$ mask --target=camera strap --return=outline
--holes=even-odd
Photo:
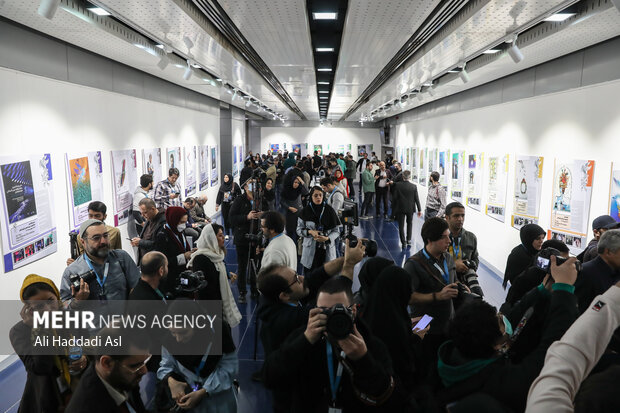
[[[437,262],[437,261],[432,259],[424,248],[422,251],[424,255],[427,259],[429,262],[433,263],[433,266],[439,271],[447,285],[449,282],[449,270],[448,266],[447,261],[448,260],[444,259],[443,266],[444,268],[442,269]]]
[[[336,405],[337,394],[340,383],[342,377],[343,367],[343,363],[339,361],[336,376],[334,376],[334,369],[333,362],[334,364],[332,346],[330,342],[326,340],[327,361],[330,384],[330,388],[332,397],[332,407],[335,407]],[[341,358],[344,358],[345,354],[343,350],[340,355]]]
[[[88,254],[84,253],[84,257],[86,262],[91,270],[95,273],[96,277],[96,279],[101,288],[101,294],[103,295],[105,294],[105,290],[104,285],[108,275],[109,265],[109,263],[106,258],[106,260],[104,268],[104,273],[103,278],[102,280],[98,273],[94,268],[90,259],[87,255]]]

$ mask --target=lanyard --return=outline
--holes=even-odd
[[[458,259],[458,256],[461,248],[461,237],[459,236],[458,238],[457,236],[458,244],[454,242],[454,239],[452,242],[452,246],[454,254],[455,259]],[[457,247],[458,245],[458,249]]]
[[[433,263],[434,267],[439,270],[446,284],[449,282],[449,271],[447,263],[447,260],[444,259],[443,265],[444,269],[441,268],[436,261],[431,259],[431,258],[428,254],[424,248],[422,251],[426,258]]]
[[[167,302],[163,293],[157,288],[158,289],[155,289],[156,294],[161,297],[165,305]]]
[[[332,402],[335,403],[337,397],[337,393],[340,383],[342,377],[343,365],[340,361],[338,364],[337,372],[335,378],[334,376],[333,357],[331,344],[326,340],[327,354],[327,360],[328,370],[330,382],[330,386],[332,397]],[[341,357],[344,357],[344,352],[341,352]]]
[[[328,197],[327,201],[328,205],[329,203],[331,199],[331,198],[337,189],[337,187],[334,187],[334,188]]]
[[[283,235],[283,233],[281,233],[277,235],[272,238],[271,241],[272,241],[277,238]]]
[[[321,220],[325,209],[324,205],[323,205],[319,218],[317,225],[318,226],[322,226]],[[314,204],[312,204],[311,207],[315,213],[314,208]],[[316,213],[315,214],[316,216]]]
[[[196,367],[194,371],[197,377],[201,379],[200,372],[204,367],[206,363],[206,361],[210,352],[211,346],[212,346],[212,342],[210,342],[205,353],[202,358],[198,367]],[[192,387],[194,391],[198,391],[198,383],[195,382],[193,387],[192,385]]]
[[[89,257],[84,252],[84,257],[90,269],[95,273],[97,281],[101,288],[103,294],[104,289],[104,285],[108,275],[109,265],[109,261],[108,263],[107,259],[104,267],[104,272],[103,281],[100,277],[96,270],[95,270]]]

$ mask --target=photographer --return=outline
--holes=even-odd
[[[216,211],[218,211],[221,205],[222,209],[221,214],[224,225],[225,238],[227,241],[232,228],[229,215],[232,203],[236,197],[241,194],[241,190],[238,184],[234,182],[233,176],[230,174],[225,174],[216,198]]]
[[[264,236],[269,242],[263,253],[261,264],[261,268],[273,265],[287,266],[294,270],[297,270],[297,249],[295,244],[290,237],[283,235],[285,224],[284,216],[276,211],[266,211],[261,218],[261,228]]]
[[[132,258],[123,250],[109,250],[109,235],[106,227],[101,221],[94,219],[88,219],[80,225],[80,235],[83,248],[85,252],[66,268],[62,277],[60,292],[60,296],[63,302],[69,302],[69,306],[73,306],[74,301],[87,300],[126,300],[131,289],[137,284],[139,277],[139,271]],[[88,273],[85,280],[82,276]]]
[[[239,293],[239,303],[245,303],[247,291],[246,277],[250,258],[254,256],[255,252],[255,248],[250,247],[251,241],[245,236],[258,232],[261,213],[257,209],[259,207],[254,205],[254,185],[257,184],[250,179],[243,184],[244,195],[239,196],[234,200],[230,210],[229,217],[231,224],[234,229],[234,242],[237,254],[238,272],[238,281],[237,285]],[[250,280],[251,298],[258,298],[259,295],[256,286],[255,274],[251,272]]]
[[[458,279],[464,284],[468,286],[472,292],[482,297],[483,292],[478,282],[478,277],[476,273],[479,264],[479,260],[477,248],[477,239],[475,234],[464,229],[463,226],[465,218],[465,208],[460,202],[452,202],[445,207],[445,217],[449,227],[451,244],[448,251],[454,260]]]
[[[324,178],[320,180],[320,184],[323,190],[327,194],[327,205],[331,206],[337,213],[343,209],[345,195],[341,186],[337,182],[335,177],[330,176]]]
[[[310,196],[311,200],[306,207],[303,208],[299,216],[297,226],[297,235],[303,238],[303,246],[301,262],[307,272],[320,266],[325,262],[337,258],[335,245],[337,239],[340,235],[338,230],[340,222],[336,213],[333,208],[326,204],[323,191],[320,187],[316,186],[311,189]]]

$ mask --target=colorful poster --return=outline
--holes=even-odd
[[[318,156],[322,156],[323,154],[322,149],[322,145],[316,145],[315,143],[314,147],[314,151],[318,153]]]
[[[428,176],[427,178],[426,162],[426,158],[428,153],[428,149],[426,148],[421,148],[419,151],[419,182],[422,186],[426,186],[427,184]]]
[[[516,157],[515,169],[514,204],[513,208],[512,225],[514,228],[519,229],[524,225],[531,223],[538,223],[539,216],[540,200],[542,185],[543,166],[544,158],[535,156],[525,156],[521,155]]]
[[[611,180],[610,184],[609,207],[609,215],[613,217],[616,221],[620,222],[620,164],[613,162],[612,163]]]
[[[595,164],[594,160],[565,160],[555,159],[554,166],[553,189],[550,227],[552,232],[564,234],[572,243],[566,242],[573,254],[579,254],[586,246],[585,242],[589,225],[589,215],[591,202],[593,177]],[[578,246],[574,245],[577,238],[581,238]]]
[[[471,154],[468,156],[467,180],[467,192],[466,205],[477,211],[481,211],[481,204],[483,175],[484,153],[478,154]]]
[[[184,147],[184,161],[185,183],[185,195],[186,197],[194,195],[196,192],[196,146],[189,147]]]
[[[487,201],[485,211],[487,215],[502,222],[505,222],[506,210],[506,199],[509,165],[509,155],[501,156],[490,156],[488,159],[488,180]]]
[[[367,150],[367,145],[357,145],[358,158],[362,158],[365,153],[369,153]]]
[[[217,146],[212,146],[214,147],[210,147],[211,155],[211,160],[210,158],[211,164],[211,181],[210,186],[212,187],[218,184],[218,179],[217,158]]]
[[[418,148],[412,148],[411,151],[411,170],[412,182],[416,183],[417,181],[418,183],[419,175],[419,171],[417,159],[418,159]]]
[[[31,155],[6,156],[0,157],[0,173],[3,177],[0,181],[3,196],[0,206],[0,212],[2,216],[2,245],[5,273],[33,262],[57,251],[57,229],[55,220],[54,195],[52,182],[53,178],[50,153]]]
[[[233,146],[233,155],[232,170],[233,178],[237,177],[237,176],[239,172],[238,155],[238,146],[234,145],[236,146]]]
[[[447,169],[447,164],[450,153],[449,151],[440,151],[438,159],[438,167],[437,171],[439,172],[440,176],[440,184],[445,188],[447,193],[448,184]]]
[[[127,223],[133,203],[133,192],[138,184],[136,150],[120,150],[111,152],[114,204],[114,226]]]
[[[270,149],[272,154],[274,155],[278,153],[279,149],[279,144],[270,144]]]
[[[177,168],[181,173],[181,151],[180,147],[175,147],[173,148],[167,148],[167,157],[166,161],[167,163],[167,171],[171,168]],[[166,179],[168,175],[166,172]]]
[[[400,147],[401,148],[397,148],[397,150],[399,162],[402,165],[404,162],[404,148]]]
[[[406,150],[405,165],[407,169],[410,169],[410,155],[412,148],[406,148]]]
[[[142,154],[143,174],[150,174],[153,178],[154,186],[160,181],[164,179],[163,175],[162,166],[162,156],[160,148],[152,148],[150,149],[142,149]],[[166,172],[166,178],[167,176],[167,170]]]
[[[451,158],[451,183],[452,181],[451,190],[451,198],[457,201],[462,203],[464,198],[463,193],[464,175],[465,175],[464,171],[465,155],[464,151],[453,152]]]
[[[65,157],[67,173],[67,180],[69,188],[67,192],[70,209],[70,229],[77,229],[81,223],[88,219],[88,204],[92,201],[103,201],[103,177],[102,160],[101,151],[85,153],[81,153],[75,154],[67,153]]]
[[[430,149],[429,148],[427,157],[428,169],[428,174],[429,174],[435,171],[438,171],[438,149]]]
[[[209,170],[210,172],[209,163],[209,147],[206,145],[200,145],[198,148],[198,158],[199,166],[198,164],[199,172],[199,190],[201,191],[209,187]]]
[[[301,155],[301,144],[292,144],[292,148],[293,152],[294,152]]]

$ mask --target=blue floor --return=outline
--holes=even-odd
[[[239,394],[239,413],[262,413],[271,411],[271,399],[270,394],[262,385],[251,380],[252,373],[258,370],[262,364],[264,353],[259,339],[257,344],[256,361],[254,356],[255,339],[256,335],[255,318],[256,301],[249,299],[247,304],[239,304],[239,308],[243,317],[240,325],[233,329],[233,336],[238,348],[239,366],[240,370],[239,379],[241,386]],[[354,230],[357,236],[376,240],[378,244],[378,255],[392,259],[397,265],[402,265],[407,258],[423,246],[419,235],[422,223],[421,219],[414,217],[413,240],[413,247],[409,250],[401,250],[397,224],[392,222],[386,222],[382,219],[372,219],[368,221],[360,221],[360,226]],[[19,360],[0,372],[0,412],[17,412],[17,410],[25,381],[25,372]],[[500,278],[481,263],[478,273],[480,282],[487,301],[498,308],[504,301],[506,293],[502,288]],[[226,260],[228,269],[233,272],[237,271],[236,254],[232,240],[227,242],[227,255]],[[233,293],[237,299],[237,288],[233,285]],[[354,291],[360,285],[355,278]],[[359,269],[360,263],[356,269],[356,274]]]

